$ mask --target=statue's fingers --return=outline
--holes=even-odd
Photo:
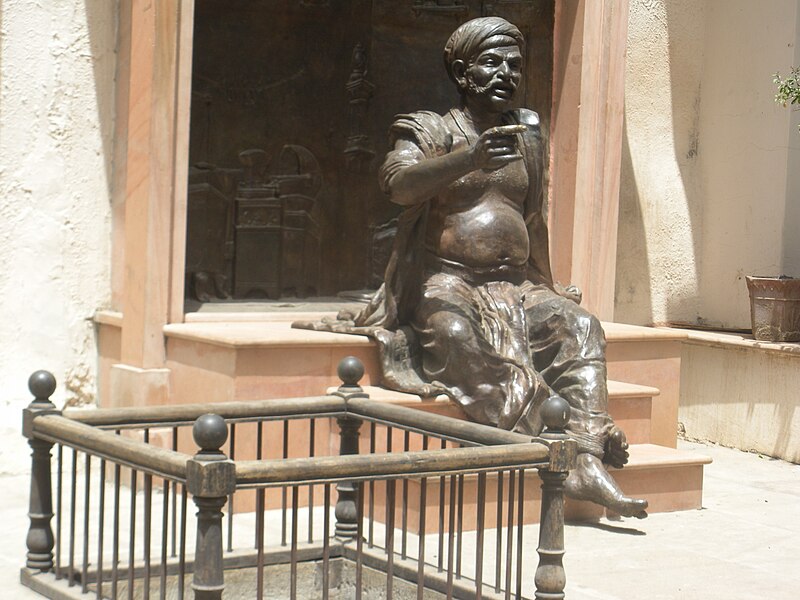
[[[502,126],[498,126],[487,129],[484,133],[492,136],[503,135],[509,136],[510,135],[514,135],[522,133],[526,131],[526,126],[522,125],[504,125]]]
[[[499,137],[510,137],[512,138],[517,135],[526,131],[526,127],[523,125],[507,125],[503,126],[498,126],[487,129],[480,135],[481,139],[489,140],[498,138]]]
[[[488,150],[489,153],[495,156],[504,155],[511,155],[516,154],[516,149],[509,146],[500,146],[496,147],[490,147]]]

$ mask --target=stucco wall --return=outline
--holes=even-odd
[[[623,154],[615,320],[642,324],[676,322],[736,328],[749,328],[749,307],[744,275],[785,273],[800,277],[800,153],[800,135],[796,130],[798,115],[773,103],[772,73],[800,63],[798,51],[798,1],[782,0],[760,3],[747,0],[631,0],[626,87],[626,140]]]
[[[107,305],[109,297],[111,142],[115,56],[116,0],[77,0],[66,2],[23,0],[0,0],[0,254],[5,262],[0,274],[0,301],[4,315],[0,322],[0,381],[3,385],[0,412],[4,425],[18,429],[21,408],[28,402],[27,377],[36,368],[52,370],[59,381],[57,401],[92,402],[96,356],[91,318],[96,308]]]

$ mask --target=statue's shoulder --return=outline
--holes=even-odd
[[[538,113],[530,109],[524,108],[520,108],[511,111],[507,114],[507,118],[510,122],[527,126],[530,131],[540,134],[540,119]]]
[[[527,126],[525,132],[522,134],[525,141],[526,152],[529,156],[531,152],[535,155],[541,155],[544,150],[539,114],[534,111],[523,107],[506,113],[505,121],[510,123],[523,125]]]
[[[397,115],[390,129],[390,141],[393,145],[399,137],[412,139],[423,151],[428,156],[438,156],[448,152],[452,143],[452,137],[444,117],[432,111],[418,111],[413,113]]]

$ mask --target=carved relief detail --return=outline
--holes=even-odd
[[[234,296],[238,298],[296,296],[302,297],[316,293],[320,258],[320,233],[313,212],[323,182],[318,162],[306,147],[286,144],[274,164],[270,164],[265,151],[256,149],[240,153],[239,157],[244,169],[236,194]]]
[[[425,13],[443,13],[447,14],[458,13],[465,13],[468,9],[463,0],[415,0],[412,9],[417,17]]]
[[[349,133],[344,152],[348,169],[357,172],[363,172],[367,171],[375,154],[372,141],[366,133],[366,123],[370,100],[374,93],[374,84],[367,79],[368,61],[366,50],[363,44],[359,41],[353,49],[351,64],[351,72],[345,87],[349,98]]]
[[[542,6],[540,0],[492,0],[482,3],[482,16],[502,16],[504,13],[504,9],[509,9],[519,7],[529,7],[534,9],[537,14],[541,12]]]

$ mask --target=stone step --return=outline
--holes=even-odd
[[[631,445],[629,464],[622,469],[612,469],[614,476],[627,495],[648,499],[650,514],[702,508],[702,480],[703,466],[712,460],[689,452],[648,444]],[[498,497],[503,504],[502,523],[508,523],[508,473],[503,478],[502,496],[498,496],[498,477],[493,474],[487,475],[484,509],[486,528],[493,528],[497,522]],[[541,497],[540,481],[534,473],[526,473],[524,485],[525,499],[523,513],[524,524],[537,523],[540,515]],[[477,521],[478,481],[476,475],[464,477],[463,531],[475,530]],[[589,521],[598,519],[606,514],[605,509],[592,503],[567,499],[565,507],[565,519],[572,521]],[[420,480],[409,480],[407,493],[408,503],[408,523],[411,531],[418,530],[420,519]],[[439,478],[429,478],[426,483],[426,498],[438,499],[444,484],[445,503],[449,505],[451,482],[449,477],[443,481]],[[385,512],[385,485],[376,483],[373,488],[374,498],[373,515],[383,523]],[[439,502],[425,506],[425,530],[430,534],[439,530]],[[402,485],[397,485],[396,498],[403,497]],[[398,505],[396,513],[398,521],[402,512],[402,505]],[[369,508],[369,488],[365,494],[367,508]],[[519,489],[518,476],[515,482],[515,494]],[[448,519],[445,513],[444,520],[446,531]]]
[[[267,319],[252,314],[234,315],[227,313],[206,320],[198,315],[181,324],[165,326],[171,402],[184,403],[213,399],[217,401],[264,399],[319,395],[339,383],[335,370],[340,360],[349,354],[358,357],[365,365],[364,386],[371,386],[371,396],[391,400],[396,393],[380,389],[380,368],[374,344],[368,337],[291,329],[290,322],[298,318],[316,318],[322,315],[284,313]],[[605,322],[611,413],[623,426],[632,444],[630,464],[614,474],[627,494],[650,499],[652,512],[698,508],[702,500],[702,468],[706,460],[675,451],[680,373],[681,345],[687,334],[681,332]],[[112,315],[107,318],[98,318],[101,400],[109,398],[107,372],[110,365],[119,362],[119,317]],[[452,403],[401,396],[399,401],[418,405],[427,401],[426,409],[458,416],[459,410]],[[568,502],[567,515],[574,519],[597,518],[603,510],[588,503]],[[533,503],[538,497],[538,484],[531,483],[526,489]],[[531,506],[525,514],[538,516],[538,506]]]
[[[203,397],[242,400],[316,395],[330,386],[337,385],[336,366],[344,356],[355,355],[366,365],[362,385],[380,385],[380,369],[376,350],[369,337],[292,329],[289,321],[261,321],[229,320],[173,324],[165,327],[167,342],[167,366],[170,370],[171,396],[178,402],[191,402]],[[669,330],[605,323],[609,379],[656,388],[661,392],[652,402],[650,442],[672,447],[676,445],[681,343],[686,334]],[[101,355],[101,364],[114,363],[113,347]]]

